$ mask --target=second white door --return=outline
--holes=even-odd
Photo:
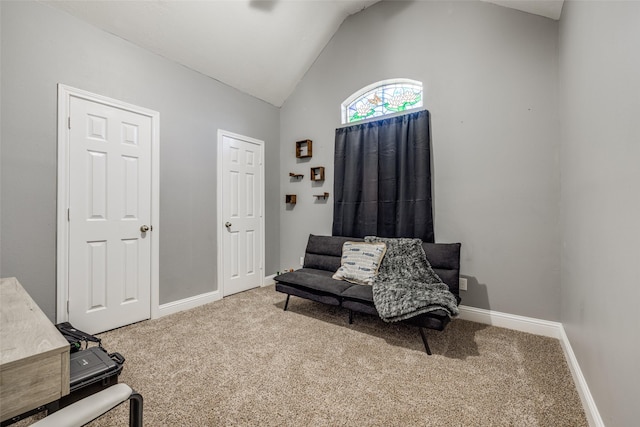
[[[263,226],[264,204],[263,160],[263,145],[261,141],[226,132],[221,130],[218,135],[222,145],[222,219],[224,223],[222,243],[223,261],[223,297],[260,286],[263,282],[264,234]]]

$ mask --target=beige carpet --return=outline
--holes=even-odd
[[[348,325],[348,311],[293,297],[287,312],[283,311],[285,297],[270,286],[235,295],[195,309],[101,334],[107,350],[121,352],[127,359],[120,379],[140,392],[144,398],[144,420],[146,426],[513,426],[586,426],[587,422],[559,342],[553,339],[455,319],[444,332],[427,331],[433,356],[426,355],[417,329],[405,325],[387,324],[372,316],[356,315],[354,325]],[[128,405],[123,405],[96,421],[91,426],[128,426]]]

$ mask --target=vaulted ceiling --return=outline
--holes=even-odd
[[[95,26],[169,59],[179,63],[274,105],[281,106],[329,41],[346,17],[374,4],[379,0],[220,0],[198,1],[179,0],[159,1],[45,1],[50,5],[63,10]],[[497,4],[556,19],[560,16],[563,0],[484,0]]]

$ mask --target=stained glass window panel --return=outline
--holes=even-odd
[[[423,93],[422,84],[416,81],[404,79],[396,79],[381,82],[368,86],[350,97],[342,104],[343,114],[342,119],[343,123],[350,123],[362,120],[405,111],[411,109],[418,108],[423,106]]]

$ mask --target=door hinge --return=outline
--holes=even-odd
[[[68,129],[71,129],[71,125],[70,116],[68,118]]]
[[[67,314],[69,314],[69,300],[67,300],[66,306]]]
[[[68,208],[67,211],[67,220],[70,221],[70,208]]]

